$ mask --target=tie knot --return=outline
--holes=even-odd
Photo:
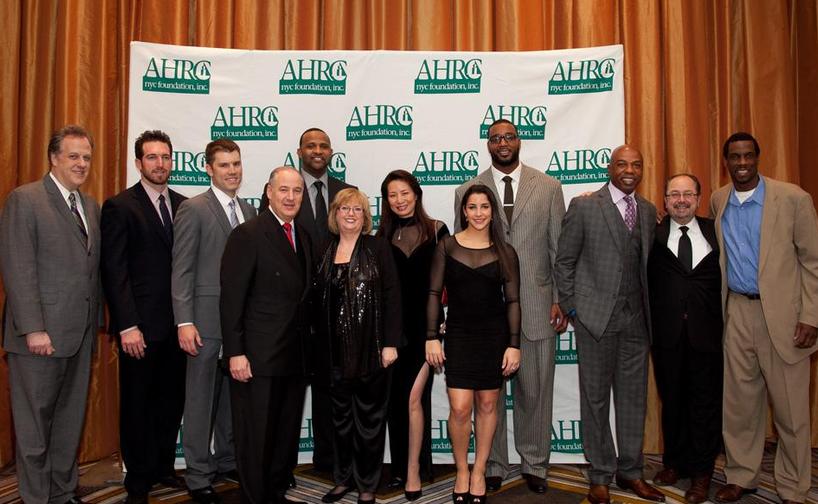
[[[287,233],[290,233],[292,229],[292,227],[291,223],[287,222],[283,224],[282,225],[282,226]]]
[[[160,203],[164,203],[165,202],[165,198],[163,194],[160,194],[158,198],[158,200]]]
[[[232,209],[234,209],[236,205],[236,201],[231,199],[228,204],[228,206]]]
[[[625,202],[629,205],[633,203],[633,197],[630,195],[625,195],[624,198]]]
[[[320,180],[316,180],[313,185],[315,186],[318,191],[320,191],[323,187],[324,183]]]
[[[689,228],[686,226],[680,226],[679,228],[682,233],[686,235]]]
[[[76,195],[74,192],[70,192],[68,197],[69,203],[73,206],[77,205],[76,204]]]
[[[505,176],[501,179],[506,183],[511,183],[513,179],[509,176]]]

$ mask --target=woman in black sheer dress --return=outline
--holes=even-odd
[[[362,192],[350,188],[339,191],[329,208],[329,230],[335,235],[322,259],[315,276],[320,318],[316,326],[321,345],[314,351],[317,378],[328,383],[332,402],[333,440],[333,476],[336,486],[322,498],[322,502],[334,502],[342,499],[346,493],[357,487],[359,504],[374,503],[382,466],[391,375],[389,367],[397,357],[397,348],[403,346],[399,281],[390,246],[386,240],[369,235],[372,225],[368,199]]]
[[[427,313],[427,360],[434,368],[444,366],[450,404],[449,431],[457,472],[453,496],[454,503],[486,504],[485,469],[496,425],[496,407],[504,378],[517,371],[520,360],[519,340],[521,317],[519,298],[519,267],[516,251],[505,242],[500,221],[494,217],[499,210],[492,192],[486,186],[477,184],[468,188],[464,195],[460,212],[467,226],[461,233],[441,239],[432,261]],[[448,297],[448,314],[446,322],[445,350],[438,339],[437,319],[440,309],[440,297],[445,286]],[[475,460],[470,474],[468,465],[467,452],[471,430],[472,409],[475,404]]]
[[[408,345],[399,350],[399,358],[394,367],[388,421],[392,475],[391,488],[404,487],[406,499],[412,502],[422,496],[421,481],[431,479],[432,460],[431,449],[431,393],[433,377],[425,358],[426,326],[426,309],[429,287],[429,274],[432,256],[438,241],[450,233],[444,223],[430,218],[423,208],[421,187],[415,177],[405,170],[396,170],[388,173],[381,186],[382,201],[381,220],[377,235],[390,241],[400,279],[404,333]],[[436,322],[442,322],[442,310]]]

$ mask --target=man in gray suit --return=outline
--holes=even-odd
[[[16,467],[21,499],[27,503],[72,504],[81,502],[75,494],[78,478],[76,457],[83,426],[92,353],[100,318],[99,307],[101,287],[99,277],[100,243],[99,208],[96,202],[78,191],[89,175],[94,144],[89,133],[79,126],[69,125],[53,133],[48,146],[49,173],[41,180],[21,186],[9,194],[0,221],[0,265],[6,293],[3,347],[8,354],[10,390],[16,441]]]
[[[487,147],[492,159],[492,167],[456,189],[455,215],[459,214],[460,202],[465,191],[471,184],[484,184],[492,189],[498,202],[503,202],[504,211],[500,215],[507,241],[514,247],[520,259],[522,317],[521,363],[514,385],[514,432],[515,446],[521,458],[523,474],[531,491],[541,494],[547,490],[546,478],[549,459],[555,353],[555,333],[565,330],[567,323],[552,289],[552,274],[562,218],[565,212],[564,200],[560,184],[556,179],[521,163],[519,157],[521,142],[515,126],[507,120],[499,119],[489,127]],[[496,492],[509,471],[506,425],[505,394],[500,394],[497,426],[488,463],[486,482],[487,490]],[[457,229],[463,229],[458,217]]]
[[[240,147],[230,139],[219,139],[208,144],[205,150],[206,170],[213,184],[209,190],[180,204],[174,224],[174,237],[172,267],[172,294],[174,315],[180,347],[188,354],[187,360],[183,444],[187,469],[184,477],[193,501],[203,504],[215,504],[222,501],[211,485],[219,474],[235,477],[236,467],[233,446],[228,378],[219,368],[222,343],[219,309],[220,289],[220,264],[227,239],[233,228],[255,216],[255,208],[236,196],[242,180],[242,165]],[[211,433],[214,438],[215,453],[211,453]]]
[[[572,199],[563,222],[555,268],[555,277],[562,309],[572,321],[575,331],[579,363],[580,404],[585,455],[590,464],[589,474],[590,489],[587,497],[591,504],[610,503],[608,486],[615,475],[618,487],[631,490],[644,499],[664,502],[664,495],[644,481],[642,474],[642,452],[650,334],[647,273],[647,260],[654,237],[656,211],[655,206],[634,192],[642,178],[643,162],[641,153],[631,146],[623,145],[613,150],[608,168],[610,182],[591,195]],[[617,457],[609,422],[610,397],[612,385],[616,412]]]

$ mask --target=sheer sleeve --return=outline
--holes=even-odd
[[[506,245],[509,260],[508,271],[504,272],[504,285],[503,289],[506,305],[509,328],[509,347],[520,348],[521,310],[519,299],[520,280],[519,261],[515,249],[509,245]]]
[[[446,250],[445,245],[447,240],[444,238],[437,244],[431,260],[430,274],[429,293],[427,305],[427,330],[426,339],[431,340],[438,339],[439,335],[438,320],[439,320],[441,305],[441,297],[444,284],[446,257]]]

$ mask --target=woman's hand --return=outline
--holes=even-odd
[[[396,347],[385,347],[382,349],[381,356],[382,364],[383,368],[387,368],[394,363],[398,356],[397,352]]]
[[[443,366],[445,359],[445,355],[440,341],[436,339],[426,341],[426,360],[429,365],[439,370]]]
[[[520,349],[511,347],[508,347],[505,352],[503,358],[502,364],[503,376],[507,377],[514,373],[519,369],[520,359]]]

